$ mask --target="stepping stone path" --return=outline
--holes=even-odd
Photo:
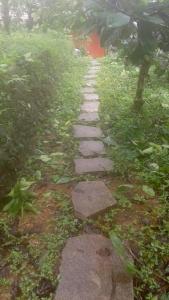
[[[81,111],[88,112],[98,112],[99,106],[99,102],[97,101],[85,101],[83,105],[81,105]]]
[[[57,300],[133,300],[132,280],[125,271],[123,263],[112,247],[112,242],[103,236],[95,234],[83,234],[83,235],[69,239],[63,251],[60,272],[61,279],[54,299]]]
[[[103,142],[99,141],[81,141],[79,145],[79,152],[85,157],[92,157],[98,155],[103,155],[107,152],[105,152],[105,148]]]
[[[92,233],[90,234],[81,234],[80,236],[69,239],[63,251],[60,269],[60,281],[55,296],[55,300],[134,300],[132,278],[126,272],[123,262],[113,248],[110,240],[101,235]],[[90,69],[88,73],[85,77],[85,84],[82,91],[84,101],[81,107],[80,115],[77,124],[73,126],[74,137],[79,141],[79,157],[74,159],[75,171],[77,175],[109,172],[113,171],[113,162],[109,159],[105,157],[106,152],[102,139],[104,136],[102,130],[98,127],[99,115],[99,97],[96,91],[96,79],[97,73],[100,69],[100,65],[96,60],[92,60]],[[85,181],[77,183],[72,190],[72,202],[76,217],[85,220],[99,214],[116,205],[116,201],[104,181],[100,179],[96,181]],[[90,122],[94,126],[88,126]]]
[[[108,172],[112,170],[113,168],[113,164],[111,160],[106,158],[102,158],[98,157],[99,158],[92,158],[88,159],[82,158],[76,159],[74,160],[75,164],[75,170],[78,175],[80,175],[86,173],[91,173],[104,172]],[[104,199],[103,200],[104,202]]]
[[[108,208],[110,208],[114,205],[116,204],[116,200],[113,198],[112,194],[106,186],[103,181],[94,181],[90,182],[81,182],[77,184],[75,188],[72,192],[72,199],[75,210],[75,212],[76,216],[80,218],[85,220],[88,217],[92,217]]]
[[[99,138],[103,137],[103,134],[101,129],[96,127],[89,126],[77,125],[76,125],[73,127],[74,131],[74,136],[77,138]]]
[[[81,113],[78,119],[80,120],[78,121],[84,121],[88,123],[89,122],[96,122],[100,120],[99,117],[98,113],[94,113],[96,112],[92,113]]]
[[[97,80],[91,79],[87,81],[86,86],[87,87],[95,87],[97,82],[95,81]]]
[[[84,94],[84,99],[87,101],[98,101],[99,100],[99,96],[97,94],[91,93],[93,94]]]
[[[93,87],[85,87],[82,89],[82,93],[85,94],[85,93],[88,94],[96,93],[96,89]]]

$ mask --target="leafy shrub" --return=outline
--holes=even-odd
[[[8,37],[1,35],[0,38],[1,47],[0,54],[0,165],[1,191],[10,185],[18,172],[23,166],[29,153],[34,149],[34,145],[39,131],[42,131],[47,123],[52,112],[52,107],[57,105],[58,98],[57,90],[60,86],[65,73],[70,72],[75,60],[73,53],[73,47],[66,37],[62,35],[52,33],[47,35],[39,34],[29,34],[31,35],[18,34]]]
[[[107,58],[105,61],[105,66],[103,69],[100,81],[100,90],[102,101],[102,117],[104,121],[104,126],[110,141],[111,139],[114,144],[110,150],[110,154],[115,162],[116,172],[129,176],[134,172],[136,174],[145,177],[145,173],[147,174],[146,181],[153,183],[155,188],[159,188],[159,186],[162,182],[159,183],[159,177],[167,180],[167,176],[169,169],[168,159],[167,159],[169,148],[169,122],[168,115],[169,107],[168,98],[169,94],[168,89],[168,83],[161,77],[161,81],[157,80],[156,75],[152,72],[145,91],[145,97],[146,103],[142,114],[134,114],[131,109],[133,95],[135,92],[135,85],[138,69],[133,67],[127,67],[125,70],[120,60]],[[151,172],[151,176],[147,177]]]

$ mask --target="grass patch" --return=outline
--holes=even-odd
[[[150,70],[150,76],[147,81],[144,98],[146,99],[142,114],[137,114],[133,113],[131,108],[135,93],[138,73],[138,69],[134,67],[128,66],[124,67],[123,63],[119,57],[105,57],[98,81],[98,88],[101,99],[101,114],[102,126],[106,136],[105,141],[109,147],[108,152],[110,157],[114,162],[116,175],[119,179],[119,183],[113,191],[118,201],[118,208],[102,217],[98,218],[97,224],[108,236],[113,229],[121,238],[129,240],[132,251],[132,253],[137,269],[134,280],[135,286],[135,299],[139,300],[144,299],[150,300],[159,299],[168,299],[169,288],[169,278],[168,274],[169,254],[168,226],[169,222],[168,214],[169,206],[169,184],[168,180],[169,164],[168,160],[169,150],[169,121],[168,117],[169,109],[169,98],[168,79],[164,77],[158,78],[154,71],[154,67]],[[124,184],[125,188],[121,189]]]

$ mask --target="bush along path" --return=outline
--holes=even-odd
[[[76,237],[69,238],[63,251],[60,269],[60,281],[55,296],[55,300],[66,300],[70,299],[75,300],[133,300],[133,286],[132,279],[129,275],[125,267],[125,260],[131,261],[126,251],[124,254],[124,250],[119,246],[119,254],[114,248],[111,241],[102,235],[91,232],[90,234],[82,234]],[[81,112],[77,124],[73,127],[75,137],[79,142],[79,157],[75,158],[74,162],[75,166],[75,173],[80,176],[86,174],[90,175],[99,173],[102,174],[112,171],[113,167],[113,162],[105,157],[106,152],[102,139],[104,136],[101,129],[98,127],[99,117],[98,111],[99,109],[99,98],[95,90],[97,73],[100,68],[100,64],[94,60],[91,64],[89,71],[85,78],[86,83],[83,89],[83,94],[84,102],[81,107]],[[116,201],[107,187],[105,180],[100,179],[96,181],[83,181],[74,186],[72,193],[72,200],[75,214],[80,219],[85,220],[99,214],[115,205]]]

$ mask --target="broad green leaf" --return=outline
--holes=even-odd
[[[123,260],[124,266],[126,270],[129,274],[135,274],[137,271],[131,258],[129,258],[126,252],[125,246],[123,244],[121,240],[116,234],[115,232],[111,232],[110,234],[110,238],[112,242],[114,248],[116,252],[121,258]]]
[[[27,52],[24,56],[25,60],[28,62],[33,62],[32,55],[32,54],[30,51],[28,54]]]
[[[134,187],[134,185],[130,184],[122,184],[124,185],[119,185],[118,188],[118,190],[122,190],[121,191],[129,189],[133,189]]]
[[[149,166],[156,171],[160,170],[159,169],[159,165],[156,163],[151,163]]]
[[[162,147],[168,149],[169,149],[169,145],[165,144],[163,144]]]
[[[142,189],[145,193],[151,197],[154,197],[155,195],[155,191],[153,190],[154,189],[146,185],[144,185],[143,184]]]
[[[51,157],[60,156],[64,156],[64,153],[60,152],[55,152],[50,154]]]
[[[40,160],[47,163],[48,162],[51,160],[51,159],[52,158],[47,155],[41,155],[39,158]]]
[[[125,255],[125,248],[121,240],[116,234],[115,232],[111,232],[110,235],[111,243],[112,241],[113,246],[118,254],[122,257],[126,256]]]
[[[20,186],[21,190],[25,190],[24,191],[28,190],[31,186],[32,185],[36,182],[32,181],[28,181],[24,178],[22,178],[20,182]]]
[[[169,104],[163,103],[160,105],[164,108],[169,108]]]
[[[68,183],[72,181],[72,178],[70,177],[63,177],[59,179],[57,183],[59,184],[63,184]]]
[[[144,15],[144,20],[154,24],[155,25],[165,26],[165,22],[164,21],[160,16],[156,14],[157,15],[153,14],[155,15],[146,15],[148,16]]]
[[[58,184],[64,184],[68,183],[72,181],[72,178],[67,176],[68,177],[64,176],[66,177],[61,177],[61,178],[57,176],[55,176],[54,178],[53,176],[53,181]]]
[[[123,13],[119,12],[112,14],[108,16],[107,21],[107,27],[109,28],[113,28],[113,29],[123,26],[127,25],[130,21],[130,17],[127,15]]]
[[[146,149],[140,152],[142,152],[142,154],[150,154],[154,152],[154,151],[153,147],[150,147]]]

